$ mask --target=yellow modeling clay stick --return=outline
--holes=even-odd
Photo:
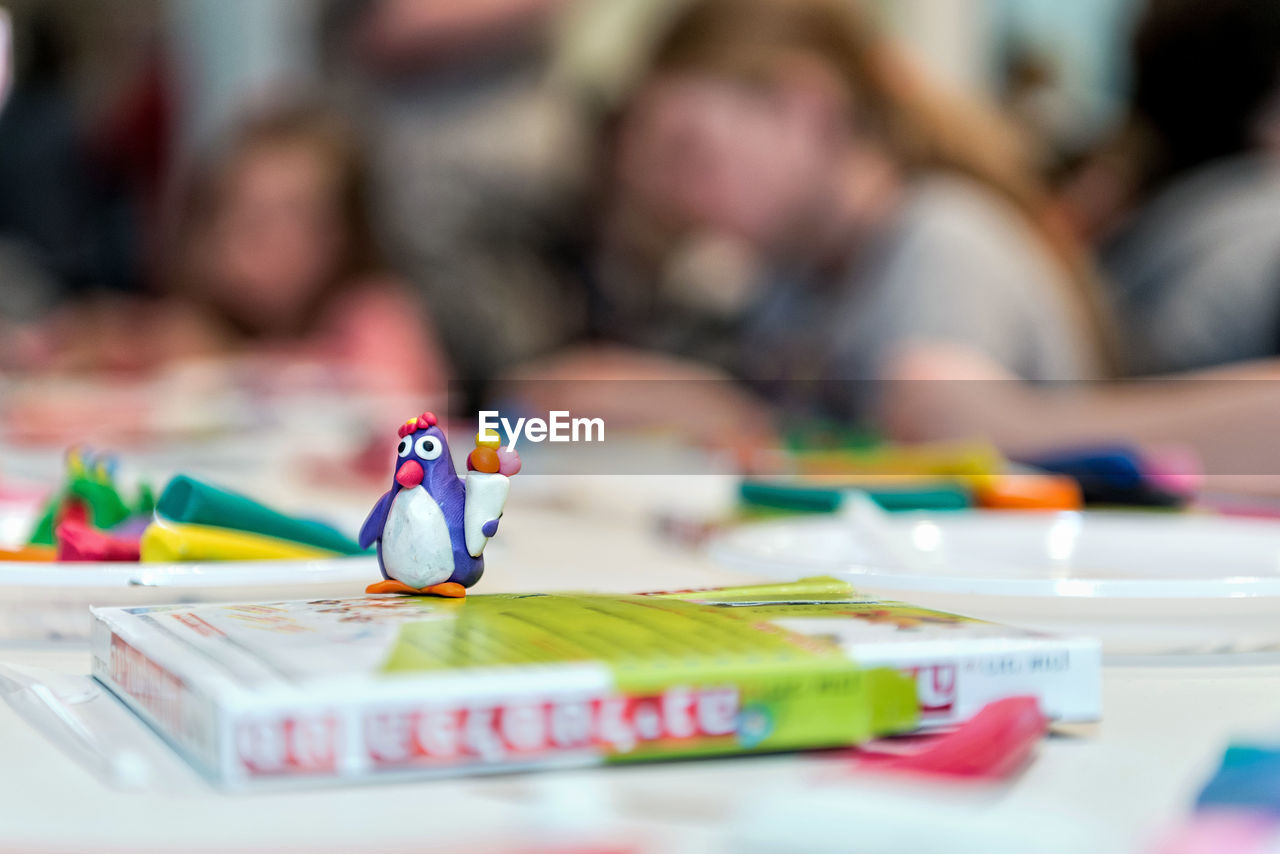
[[[342,557],[339,553],[281,539],[229,529],[157,520],[147,527],[141,539],[141,561],[146,562],[162,562],[308,559]]]
[[[987,485],[1006,468],[1006,462],[994,447],[981,443],[936,443],[916,446],[905,445],[889,446],[865,452],[831,451],[805,452],[796,456],[796,470],[803,475],[894,475],[948,477],[976,486]]]

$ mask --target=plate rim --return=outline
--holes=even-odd
[[[87,562],[79,563],[19,562],[0,563],[0,599],[4,589],[95,588],[165,587],[187,589],[238,587],[248,588],[277,586],[288,584],[330,583],[348,580],[371,579],[378,574],[376,558],[370,555],[355,555],[342,557],[295,560],[164,563]],[[296,575],[282,578],[281,572],[292,569]]]
[[[730,546],[734,538],[744,533],[779,527],[838,525],[838,514],[766,520],[733,527],[714,536],[708,545],[708,556],[725,566],[752,574],[834,573],[857,586],[858,579],[864,580],[866,586],[881,591],[925,592],[942,594],[1003,597],[1112,600],[1212,599],[1216,600],[1280,598],[1280,577],[1243,576],[1219,579],[1070,579],[930,575],[915,575],[888,566],[854,561],[825,567],[769,558],[753,558]],[[1267,520],[1201,515],[1161,516],[1148,513],[1116,511],[1063,511],[1048,513],[1029,511],[981,511],[986,518],[1055,518],[1070,517],[1101,520],[1105,524],[1126,520],[1152,521],[1162,519],[1203,526],[1206,522],[1240,528],[1272,528],[1280,548],[1280,525]],[[894,520],[939,521],[974,513],[947,514],[915,511],[893,515]]]

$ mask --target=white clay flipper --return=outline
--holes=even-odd
[[[469,471],[465,479],[466,497],[464,508],[464,530],[466,546],[471,556],[480,557],[488,541],[496,531],[497,520],[501,517],[510,488],[510,479],[502,474],[477,471]]]

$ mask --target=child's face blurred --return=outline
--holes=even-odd
[[[207,244],[210,296],[244,322],[260,329],[293,327],[313,298],[330,279],[345,247],[333,167],[321,152],[302,144],[279,143],[252,148],[233,169]]]
[[[619,150],[618,177],[625,196],[677,227],[724,231],[767,251],[794,240],[832,181],[835,152],[831,139],[809,101],[773,89],[751,88],[711,75],[684,74],[658,78],[640,95],[622,127]]]

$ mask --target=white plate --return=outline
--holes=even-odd
[[[360,557],[334,559],[165,564],[121,563],[0,563],[0,639],[15,641],[83,640],[88,637],[90,625],[89,608],[99,606],[132,606],[179,603],[253,601],[361,595],[366,585],[380,577],[375,557]]]
[[[1142,513],[952,513],[891,516],[893,529],[920,552],[923,569],[908,571],[847,520],[836,516],[803,517],[736,528],[713,541],[712,555],[737,569],[777,577],[829,574],[850,580],[859,590],[1027,627],[1100,636],[1111,654],[1280,653],[1280,523],[1221,517]]]
[[[172,563],[50,563],[0,562],[0,588],[72,589],[87,588],[112,589],[144,587],[176,590],[267,587],[310,587],[329,584],[347,584],[379,574],[376,559],[370,555],[350,558]]]

